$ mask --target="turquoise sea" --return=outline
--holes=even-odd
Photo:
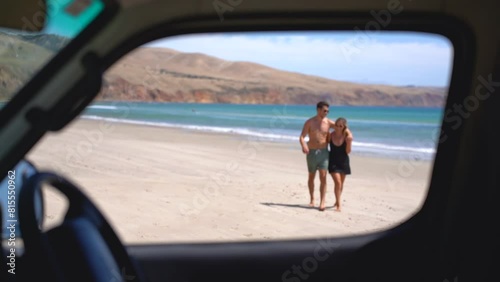
[[[303,125],[306,120],[316,114],[315,105],[251,105],[217,104],[161,103],[127,102],[98,102],[88,107],[82,115],[83,118],[164,127],[174,127],[189,130],[228,133],[243,138],[296,144],[299,151],[298,139]],[[434,157],[437,136],[441,123],[443,112],[442,108],[386,107],[331,106],[329,117],[334,120],[339,117],[345,117],[354,136],[352,154],[397,158],[405,158],[429,160]]]

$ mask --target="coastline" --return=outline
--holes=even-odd
[[[102,120],[79,119],[74,121],[62,132],[48,134],[27,156],[41,170],[57,170],[79,185],[104,213],[123,241],[127,243],[233,241],[304,238],[358,234],[387,228],[410,217],[421,205],[427,191],[432,162],[403,160],[351,155],[352,175],[347,176],[343,196],[343,212],[333,212],[333,180],[328,175],[327,190],[327,210],[319,213],[319,180],[315,181],[316,209],[307,208],[308,195],[306,161],[298,143],[285,143],[257,140],[228,133],[203,132],[172,128],[111,122]],[[47,206],[61,206],[60,199],[49,199]],[[47,211],[45,218],[49,221],[57,217],[53,211]]]

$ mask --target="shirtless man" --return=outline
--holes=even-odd
[[[304,154],[307,154],[307,165],[309,173],[308,178],[308,185],[310,196],[310,202],[309,206],[314,207],[314,180],[317,170],[319,170],[320,182],[320,203],[319,210],[324,211],[325,207],[326,185],[327,178],[329,153],[328,148],[328,139],[329,131],[335,124],[333,121],[325,117],[329,114],[329,104],[323,101],[322,101],[317,104],[317,115],[307,120],[304,125],[299,140]],[[310,140],[306,143],[304,139],[308,135]]]

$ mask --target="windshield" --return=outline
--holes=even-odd
[[[454,59],[454,47],[448,39],[438,34],[383,31],[361,44],[355,31],[278,31],[274,32],[231,32],[191,34],[164,38],[141,46],[115,63],[104,73],[101,91],[80,116],[62,130],[47,134],[26,156],[42,171],[54,171],[75,181],[110,220],[121,239],[128,244],[214,242],[317,238],[331,236],[348,236],[387,229],[403,222],[418,212],[427,196],[437,146],[443,136],[440,131]],[[44,224],[55,226],[62,223],[69,204],[60,195],[44,196],[45,205]],[[447,113],[449,119],[459,114]]]
[[[74,38],[80,34],[104,9],[104,3],[99,0],[47,0],[45,13],[46,19],[46,23],[44,29],[40,32],[30,32],[35,27],[41,24],[41,19],[43,15],[37,14],[22,18],[24,25],[22,30],[16,30],[0,28],[0,106],[10,99],[45,65],[64,47]]]

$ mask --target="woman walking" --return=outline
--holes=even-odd
[[[341,196],[346,176],[352,173],[351,172],[349,161],[349,154],[351,151],[353,137],[351,132],[347,127],[347,122],[345,118],[340,117],[335,122],[334,131],[330,133],[329,138],[330,151],[329,154],[329,165],[328,170],[334,181],[334,192],[336,200],[334,207],[337,211],[341,211]]]

